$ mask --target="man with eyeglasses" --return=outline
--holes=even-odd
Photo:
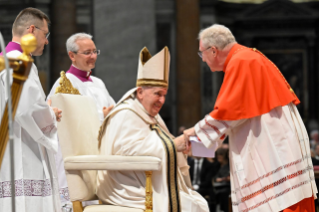
[[[59,192],[56,186],[58,182],[56,172],[54,154],[58,151],[57,130],[57,123],[61,118],[61,111],[56,108],[51,108],[46,102],[44,93],[39,78],[37,68],[33,62],[28,79],[24,84],[16,114],[13,124],[14,136],[14,147],[15,197],[16,211],[33,212],[55,212],[61,210],[59,198]],[[33,57],[42,55],[44,47],[49,43],[47,39],[49,34],[48,25],[50,21],[47,15],[35,8],[26,8],[20,12],[13,23],[12,32],[13,35],[12,40],[6,47],[7,57],[16,58],[23,53],[20,44],[21,37],[30,33],[36,37],[37,41],[37,47],[32,53]],[[11,204],[11,192],[10,169],[11,171],[9,145],[7,145],[0,172],[0,211],[12,211]],[[5,103],[7,99],[5,88],[0,91],[0,103]],[[5,86],[6,71],[0,72],[0,83]],[[1,105],[0,120],[4,109]]]
[[[314,212],[314,198],[316,198],[317,189],[314,179],[313,165],[311,159],[309,140],[306,129],[297,109],[296,105],[301,103],[275,64],[255,48],[249,48],[237,43],[231,31],[225,26],[216,24],[203,30],[199,34],[199,55],[210,68],[212,72],[219,71],[224,71],[224,79],[213,110],[203,119],[197,123],[194,127],[184,131],[186,141],[191,136],[197,136],[206,147],[216,150],[222,143],[226,136],[229,136],[229,153],[230,167],[231,193],[233,211],[253,211],[266,212],[270,211],[297,212]]]
[[[70,81],[75,88],[79,90],[80,94],[84,96],[90,96],[95,100],[96,104],[96,108],[98,112],[100,119],[101,123],[102,123],[107,114],[108,114],[115,104],[113,99],[108,92],[102,80],[98,78],[91,75],[91,70],[95,67],[95,63],[99,54],[100,54],[100,50],[97,50],[91,35],[84,33],[77,33],[68,38],[66,45],[68,55],[72,63],[69,69],[66,73],[66,76]],[[62,205],[68,204],[72,207],[68,194],[68,189],[61,150],[59,147],[59,151],[56,155],[56,160],[57,170],[59,178],[59,183],[61,198]],[[50,92],[47,99],[50,99],[51,95],[54,95],[56,89],[59,85],[59,78],[55,83]]]

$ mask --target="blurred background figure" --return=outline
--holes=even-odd
[[[311,149],[315,151],[315,148],[318,143],[319,145],[319,131],[317,130],[312,130],[310,133],[310,139],[309,137],[310,141]]]
[[[314,168],[315,172],[318,172],[319,170],[319,143],[317,143],[314,148],[314,152],[313,150],[314,156],[312,156],[312,161]],[[319,203],[318,199],[315,200],[315,205],[316,211],[319,211],[318,209]],[[315,180],[317,187],[319,186],[319,180],[317,177]]]
[[[184,126],[180,126],[178,129],[178,135],[182,135],[184,130],[186,130],[186,127]]]
[[[212,179],[214,178],[218,171],[220,167],[220,163],[214,158],[205,158],[193,156],[192,157],[188,157],[188,163],[190,167],[189,171],[193,188],[205,198],[208,202],[210,210],[210,212],[215,212],[216,206],[216,200],[212,184]]]
[[[229,166],[228,149],[223,148],[219,148],[216,152],[216,158],[220,165],[220,168],[216,174],[216,175],[213,180],[214,194],[215,192],[216,201],[219,206],[220,209],[225,212],[228,212],[229,207],[228,204],[230,192],[231,191],[230,186],[230,171]]]
[[[318,166],[319,164],[319,144],[316,144],[314,150],[314,157],[312,158],[313,160],[313,164],[314,166]]]

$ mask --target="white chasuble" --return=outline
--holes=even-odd
[[[299,202],[303,199],[313,196],[316,198],[317,188],[314,179],[313,165],[312,165],[308,135],[302,120],[295,105],[291,104],[285,106],[272,109],[271,111],[260,116],[254,117],[249,119],[233,121],[217,120],[208,115],[194,126],[197,135],[207,148],[217,146],[216,143],[222,143],[225,134],[229,136],[229,150],[232,204],[234,212],[275,212],[283,210]]]
[[[58,148],[56,121],[55,114],[45,101],[45,96],[38,75],[38,71],[35,65],[33,64],[28,78],[24,84],[17,110],[13,124],[14,136],[14,156],[15,186],[15,197],[16,211],[23,212],[55,212],[60,211],[60,206],[57,177],[55,167],[54,153],[56,153]],[[0,211],[11,212],[11,183],[10,146],[8,143],[4,156],[0,172]],[[1,119],[3,111],[3,101],[7,100],[6,93],[1,91]],[[8,53],[8,57],[17,58],[22,52],[15,50]],[[6,73],[4,71],[0,73],[0,83],[5,86]]]
[[[98,112],[101,123],[103,122],[104,116],[102,108],[112,106],[110,105],[115,105],[115,101],[113,99],[109,94],[103,82],[99,78],[92,76],[89,77],[90,80],[83,80],[75,75],[67,72],[66,76],[70,81],[73,87],[79,90],[80,94],[84,96],[88,96],[93,98],[96,103],[96,108]],[[59,144],[58,152],[55,156],[56,162],[56,167],[58,175],[60,195],[62,205],[69,203],[71,204],[69,194],[67,181],[64,167],[64,163],[61,149]],[[60,77],[55,83],[50,92],[47,99],[50,99],[51,96],[55,94],[55,91],[59,84]],[[85,72],[78,69],[72,65],[70,69],[77,73]],[[62,110],[62,116],[67,114],[63,114]]]
[[[173,140],[164,123],[160,116],[153,117],[149,116],[144,108],[137,99],[131,96],[123,102],[120,101],[117,106],[111,113],[106,120],[106,130],[101,143],[100,154],[105,155],[146,156],[152,156],[160,158],[162,162],[162,168],[158,171],[153,171],[152,179],[153,187],[153,211],[156,212],[188,212],[202,212],[209,211],[206,200],[196,192],[187,187],[185,179],[189,180],[188,171],[188,167],[184,154],[176,152]],[[145,183],[146,177],[144,171],[98,171],[97,192],[99,199],[106,203],[136,208],[145,209]]]

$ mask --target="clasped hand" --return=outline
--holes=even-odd
[[[182,135],[179,136],[174,139],[175,146],[177,150],[177,152],[184,152],[182,153],[186,154],[190,151],[191,145],[190,140],[189,142],[189,137],[192,136],[196,135],[194,128],[190,128],[190,129],[185,130]]]

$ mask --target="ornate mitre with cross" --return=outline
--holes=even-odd
[[[140,52],[139,56],[138,69],[138,73],[137,78],[136,87],[147,86],[158,86],[168,88],[170,59],[170,55],[169,51],[167,47],[165,47],[158,53],[152,57],[147,48],[145,46]]]

